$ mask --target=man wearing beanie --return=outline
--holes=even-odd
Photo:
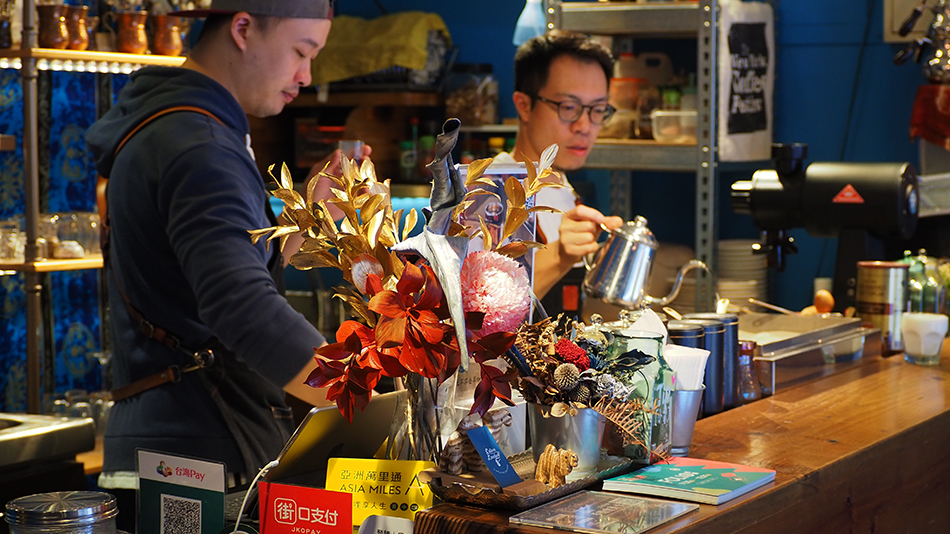
[[[275,225],[266,187],[251,152],[248,116],[263,117],[277,114],[311,81],[310,64],[325,44],[332,18],[331,0],[213,0],[208,11],[174,13],[178,16],[207,16],[201,35],[181,67],[147,67],[133,73],[114,107],[86,133],[99,173],[108,180],[107,201],[110,232],[106,264],[112,327],[114,400],[104,437],[104,464],[99,486],[118,495],[122,513],[136,509],[121,506],[137,486],[135,450],[141,448],[225,463],[231,483],[245,483],[278,454],[295,427],[285,392],[314,404],[325,403],[325,393],[303,383],[314,365],[312,349],[325,343],[324,337],[283,298],[283,260],[277,246],[251,242],[248,231]],[[134,531],[134,514],[120,513],[119,529]]]

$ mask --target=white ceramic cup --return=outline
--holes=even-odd
[[[939,363],[940,355],[944,338],[948,330],[948,317],[942,314],[914,312],[907,312],[902,314],[901,325],[901,331],[904,347],[904,356],[906,361],[921,365],[935,365]]]

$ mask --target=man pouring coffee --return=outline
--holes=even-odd
[[[515,89],[513,99],[519,120],[519,129],[512,154],[502,153],[495,157],[496,162],[537,162],[544,150],[555,142],[559,147],[553,166],[567,188],[544,188],[538,194],[537,204],[559,208],[564,214],[538,213],[538,239],[548,246],[536,252],[534,262],[534,291],[551,312],[577,310],[577,288],[583,275],[582,267],[567,277],[584,256],[597,250],[602,226],[617,229],[624,223],[620,217],[604,215],[594,208],[582,204],[563,173],[582,168],[605,121],[609,120],[615,110],[608,102],[609,81],[613,70],[613,59],[609,51],[599,43],[580,33],[556,30],[529,40],[519,47],[515,57]],[[572,283],[566,284],[561,293],[544,298],[563,278],[570,278]]]

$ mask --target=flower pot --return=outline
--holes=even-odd
[[[547,443],[559,448],[570,449],[578,456],[578,464],[566,480],[582,478],[595,472],[601,456],[601,445],[606,419],[592,408],[579,409],[576,416],[566,415],[562,417],[544,417],[538,405],[530,405],[528,411],[533,453],[536,464]]]

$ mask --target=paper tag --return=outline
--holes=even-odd
[[[327,489],[351,493],[353,510],[353,527],[358,527],[369,515],[384,515],[413,519],[417,511],[431,507],[433,503],[433,496],[429,486],[419,480],[418,473],[425,469],[436,467],[432,462],[414,461],[336,458],[330,458],[328,462],[328,472],[326,482]]]
[[[316,533],[325,534],[352,534],[352,496],[347,493],[277,483],[259,482],[260,501],[263,505],[260,516],[261,531],[270,534]]]
[[[224,525],[225,465],[221,463],[181,457],[168,454],[138,449],[137,456],[139,479],[138,503],[139,509],[138,532],[142,534],[156,534],[170,531],[177,526],[193,528],[202,532],[219,532]]]
[[[482,425],[467,431],[468,436],[496,481],[503,487],[506,487],[521,482],[522,480],[504,454],[488,428]]]

